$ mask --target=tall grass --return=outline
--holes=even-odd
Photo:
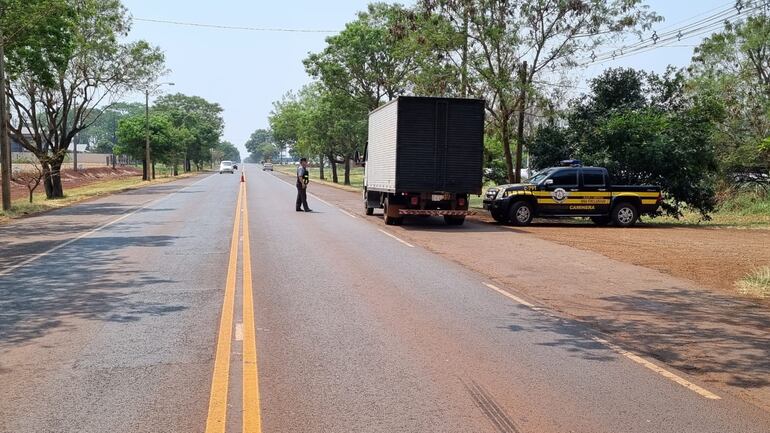
[[[765,266],[754,271],[736,283],[737,288],[740,294],[750,296],[761,298],[765,298],[770,297],[770,266]]]

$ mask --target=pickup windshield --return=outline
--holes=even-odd
[[[534,175],[534,176],[527,180],[527,183],[535,185],[538,184],[544,180],[550,175],[552,171],[551,169],[547,169]]]

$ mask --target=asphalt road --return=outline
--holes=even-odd
[[[249,165],[245,187],[232,175],[214,175],[117,195],[0,228],[0,432],[192,432],[243,431],[298,432],[770,432],[768,413],[616,346],[579,325],[533,308],[506,288],[491,286],[482,276],[406,242],[377,226],[310,197],[313,213],[294,212],[294,187]]]

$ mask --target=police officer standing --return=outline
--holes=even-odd
[[[306,158],[301,158],[299,167],[297,169],[297,179],[296,184],[297,190],[296,207],[296,211],[300,212],[304,209],[305,212],[309,212],[313,211],[309,207],[307,201],[307,186],[309,182],[309,171],[307,168],[308,162]]]

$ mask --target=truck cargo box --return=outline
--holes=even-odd
[[[411,192],[436,192],[480,194],[482,187],[482,175],[484,127],[484,101],[472,99],[417,97],[400,97],[370,113],[369,121],[366,172],[366,190],[390,193]]]

